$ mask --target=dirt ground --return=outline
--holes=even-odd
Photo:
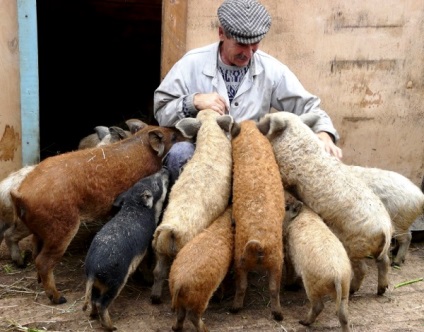
[[[67,299],[67,303],[60,305],[51,305],[36,278],[36,273],[32,262],[23,270],[12,265],[4,243],[0,246],[0,331],[102,331],[99,322],[89,318],[89,311],[82,312],[85,283],[83,264],[89,238],[85,235],[76,238],[55,270],[57,285]],[[390,287],[384,296],[377,296],[377,274],[374,262],[369,260],[368,265],[369,269],[361,289],[349,301],[349,311],[352,331],[380,332],[385,331],[424,331],[424,282],[420,281],[396,288],[397,284],[424,277],[424,242],[417,241],[411,244],[405,263],[401,268],[390,268]],[[271,315],[267,285],[268,279],[265,274],[251,273],[244,309],[237,314],[231,314],[229,311],[234,293],[234,287],[227,291],[222,300],[212,299],[204,315],[204,322],[211,331],[340,331],[340,325],[335,314],[334,302],[329,298],[322,313],[311,327],[303,327],[298,322],[308,311],[308,302],[304,290],[293,291],[281,290],[281,301],[284,317],[282,322],[273,321]],[[170,310],[170,296],[166,286],[162,305],[154,305],[150,303],[150,285],[139,278],[136,273],[130,280],[120,295],[110,308],[111,317],[119,331],[170,331],[176,315]],[[20,242],[23,249],[30,250],[30,237]],[[186,320],[184,331],[192,332],[195,328]]]

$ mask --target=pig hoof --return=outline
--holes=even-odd
[[[153,295],[151,297],[151,303],[154,304],[161,304],[161,300],[159,296]]]
[[[27,268],[25,267],[27,266],[26,262],[22,261],[16,261],[14,262],[17,267],[21,269]]]
[[[232,313],[235,314],[239,312],[240,310],[240,308],[236,307],[232,307],[228,310]]]
[[[310,324],[310,323],[304,320],[300,320],[299,323],[305,326],[309,326]]]
[[[272,312],[272,313],[274,320],[281,321],[283,320],[283,316],[281,312]]]
[[[378,287],[378,290],[377,295],[383,295],[388,287],[389,286],[381,286],[383,287]]]
[[[104,325],[102,323],[103,328],[107,331],[114,331],[118,329],[114,326],[110,326]]]
[[[53,296],[49,296],[50,301],[54,304],[62,304],[67,302],[66,298],[62,296],[60,296],[58,300],[54,300]]]
[[[31,262],[32,260],[32,252],[29,250],[25,250],[23,254],[23,261],[25,265],[25,266]]]
[[[90,313],[89,317],[92,319],[98,319],[99,318],[98,313]]]
[[[302,286],[298,284],[294,283],[296,284],[289,284],[284,287],[285,290],[289,291],[293,291],[293,292],[301,290]]]
[[[351,294],[349,295],[353,295],[356,291],[357,292],[358,289],[354,288],[351,288],[349,292]]]
[[[62,296],[61,296],[58,301],[58,304],[62,304],[67,302],[66,298]]]

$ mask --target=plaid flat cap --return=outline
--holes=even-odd
[[[251,44],[258,43],[266,34],[269,30],[271,25],[271,18],[265,7],[256,0],[225,0],[218,9],[218,18],[222,28],[234,38],[238,42],[244,44]]]

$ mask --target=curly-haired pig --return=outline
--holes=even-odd
[[[178,253],[171,267],[169,277],[169,286],[172,298],[172,308],[177,314],[177,318],[175,324],[171,327],[175,331],[181,331],[186,318],[192,322],[198,332],[206,332],[208,329],[202,320],[202,316],[208,306],[210,299],[223,281],[231,266],[233,257],[234,243],[234,238],[232,220],[232,210],[230,204],[224,212],[209,226],[187,243]]]
[[[284,229],[285,263],[292,267],[297,275],[302,278],[303,285],[310,303],[310,308],[306,317],[298,322],[307,327],[313,323],[324,308],[324,300],[327,295],[331,295],[336,304],[336,310],[342,331],[347,332],[351,331],[349,324],[348,311],[349,292],[352,273],[351,263],[342,243],[318,215],[307,206],[299,202],[286,200],[286,216],[284,220]],[[287,211],[297,211],[292,217]]]
[[[287,112],[278,112],[265,115],[258,123],[259,130],[271,141],[285,188],[294,191],[295,196],[317,213],[337,236],[343,244],[352,263],[354,277],[351,283],[351,293],[355,292],[360,288],[367,270],[365,260],[369,256],[373,257],[378,269],[378,279],[377,294],[382,296],[388,287],[388,273],[390,266],[389,252],[393,229],[389,214],[380,199],[363,180],[358,177],[344,164],[329,154],[323,149],[317,136],[311,129],[315,126],[318,117],[312,113],[307,113],[300,116]]]
[[[153,174],[162,168],[162,159],[175,142],[188,140],[176,128],[153,126],[142,123],[139,130],[126,139],[104,146],[69,152],[44,159],[24,179],[18,189],[12,190],[10,194],[18,216],[33,234],[33,256],[38,278],[52,304],[61,304],[66,302],[66,298],[58,291],[54,276],[54,269],[61,259],[78,231],[81,223],[103,222],[109,219],[111,215],[113,202],[118,195],[127,190],[140,179]]]

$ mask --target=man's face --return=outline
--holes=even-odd
[[[222,43],[220,51],[222,61],[228,65],[236,66],[240,67],[248,65],[252,56],[256,52],[259,47],[259,42],[254,44],[243,44],[239,43],[235,40],[226,36],[223,32],[222,28],[220,26],[219,31],[219,36]]]

